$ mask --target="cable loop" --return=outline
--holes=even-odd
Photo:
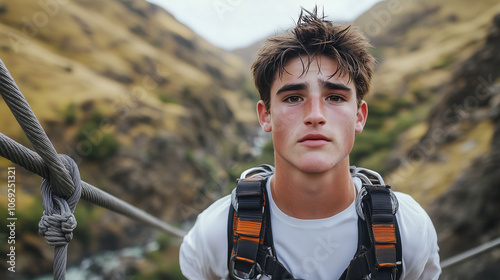
[[[79,171],[75,162],[68,155],[59,155],[59,157],[69,172],[72,179],[73,184],[75,188],[75,192],[67,199],[63,199],[52,192],[52,188],[50,180],[43,178],[41,188],[42,200],[44,208],[43,215],[39,224],[39,234],[45,237],[49,245],[54,246],[63,246],[68,244],[71,240],[73,236],[73,231],[76,227],[77,223],[73,213],[80,198],[82,189]]]

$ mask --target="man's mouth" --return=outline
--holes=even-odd
[[[310,140],[314,141],[315,140],[320,140],[329,141],[331,140],[327,137],[321,134],[308,134],[299,140],[299,142],[309,141]]]
[[[300,143],[310,147],[316,147],[321,146],[331,141],[329,138],[321,134],[309,134],[305,136],[298,141]]]

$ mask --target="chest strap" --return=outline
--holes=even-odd
[[[365,279],[369,275],[373,279],[395,280],[401,278],[402,268],[402,250],[399,229],[395,213],[397,210],[397,199],[390,189],[389,185],[363,185],[356,202],[358,211],[358,249],[354,257],[340,279]]]
[[[265,185],[267,180],[255,178],[249,178],[245,179],[239,179],[235,194],[236,205],[231,205],[228,219],[229,223],[228,228],[228,267],[231,279],[260,279],[262,275],[267,275],[272,277],[272,279],[294,279],[284,266],[277,260],[273,245],[273,240],[271,226],[268,222],[270,219],[268,208],[267,194]]]
[[[284,266],[277,258],[274,248],[266,188],[267,179],[247,178],[238,181],[234,199],[236,203],[230,207],[228,222],[228,267],[230,274],[230,279],[260,279],[263,274],[270,276],[274,279],[294,279]],[[357,251],[349,266],[341,276],[340,280],[362,279],[395,280],[400,278],[402,271],[402,252],[398,226],[395,214],[397,210],[397,201],[389,186],[364,184],[356,200],[358,212],[358,246]]]
[[[242,186],[236,189],[237,204],[235,209],[237,214],[232,216],[233,222],[233,242],[234,246],[231,253],[230,268],[233,271],[243,273],[251,277],[257,276],[259,265],[256,261],[258,249],[261,244],[262,231],[264,219],[265,196],[261,185],[263,181],[256,179],[247,179],[238,181],[238,186]]]

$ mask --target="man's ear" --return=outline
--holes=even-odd
[[[270,113],[266,108],[264,101],[260,100],[257,104],[257,110],[259,122],[264,132],[272,132],[271,117]]]
[[[367,103],[363,100],[362,100],[360,105],[358,108],[357,113],[357,117],[355,129],[355,132],[358,133],[362,132],[366,122],[368,114],[368,108]]]

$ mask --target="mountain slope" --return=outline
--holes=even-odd
[[[427,209],[437,228],[442,260],[500,236],[499,211],[497,204],[500,179],[497,172],[499,164],[499,91],[500,79],[498,47],[500,43],[500,5],[495,1],[478,1],[474,2],[441,0],[437,1],[382,1],[355,21],[370,37],[375,47],[374,52],[380,62],[374,78],[373,94],[369,97],[370,115],[365,136],[360,135],[363,142],[356,152],[363,164],[384,167],[387,180],[395,189],[408,192]],[[488,253],[474,258],[462,264],[444,270],[442,279],[498,279],[498,248]],[[368,154],[375,147],[377,152]]]
[[[355,22],[370,38],[374,46],[373,54],[379,59],[373,82],[372,92],[368,97],[370,108],[367,130],[358,137],[361,143],[353,152],[354,159],[364,158],[358,164],[380,168],[378,162],[387,162],[382,171],[393,179],[396,185],[406,190],[413,189],[409,180],[403,179],[416,168],[424,167],[431,176],[426,176],[428,182],[423,190],[439,184],[431,165],[408,165],[412,160],[419,161],[418,155],[414,152],[408,155],[408,150],[415,145],[428,129],[427,119],[435,103],[439,101],[453,79],[454,69],[458,67],[483,45],[493,18],[500,10],[500,5],[494,1],[479,1],[470,6],[466,1],[429,1],[382,1],[358,18]],[[493,131],[492,126],[485,123],[481,126],[485,133],[470,132],[471,139],[475,137],[477,144],[469,153],[465,153],[460,159],[465,167],[477,156],[488,151],[490,139]],[[431,193],[423,192],[424,197],[419,197],[419,201],[426,205],[441,193],[437,191]],[[442,172],[455,176],[461,171],[460,166],[449,165],[440,168],[451,168]],[[426,149],[435,149],[440,139],[421,148],[420,156],[429,157]],[[375,149],[378,153],[369,153]],[[437,188],[443,190],[447,188]]]
[[[0,42],[0,57],[8,68],[59,152],[72,156],[78,164],[83,179],[162,219],[179,224],[192,218],[226,190],[230,178],[227,169],[236,168],[234,163],[251,157],[249,144],[256,135],[258,125],[256,121],[253,104],[248,95],[245,66],[241,59],[209,44],[162,9],[143,0],[87,1],[25,1],[0,1],[0,36],[5,39]],[[153,237],[155,231],[138,225],[129,219],[81,202],[76,211],[79,224],[70,252],[70,263],[96,251],[122,248],[129,245],[142,244]],[[18,213],[25,218],[18,234],[19,251],[23,252],[26,261],[19,264],[20,274],[34,275],[51,270],[51,250],[40,237],[35,237],[41,202],[38,191],[40,179],[19,169],[19,205]],[[30,148],[29,143],[5,104],[0,102],[0,131]],[[0,165],[2,170],[12,164],[2,158]]]
[[[478,132],[490,138],[489,149],[484,154],[478,155],[471,164],[455,177],[446,193],[431,204],[430,211],[436,221],[436,227],[440,234],[441,256],[448,257],[500,237],[500,217],[498,203],[500,196],[498,189],[500,178],[498,171],[500,167],[500,72],[498,68],[500,57],[496,52],[500,43],[500,12],[494,19],[489,31],[486,42],[466,61],[460,67],[453,76],[454,83],[450,84],[442,100],[434,108],[430,115],[429,122],[429,129],[420,142],[430,139],[433,131],[441,131],[446,142],[462,142],[461,151],[475,145],[474,139],[466,138],[469,131],[486,123],[489,127]],[[494,279],[499,277],[497,266],[500,260],[498,256],[499,248],[491,252],[445,272],[444,279],[450,279],[459,276],[463,279]],[[465,200],[468,207],[463,207]],[[482,263],[478,267],[475,263]],[[493,130],[493,134],[488,133]]]

